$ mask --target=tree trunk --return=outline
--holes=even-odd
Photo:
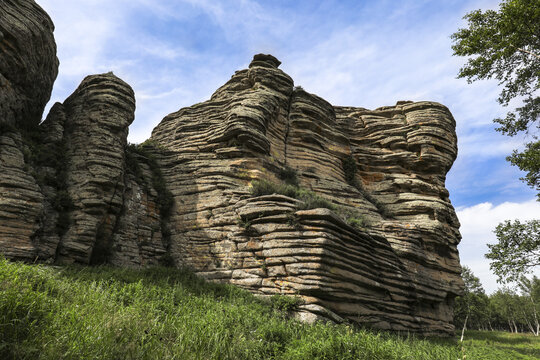
[[[540,328],[540,324],[538,318],[536,309],[536,305],[534,299],[531,294],[531,300],[533,307],[534,322],[536,327],[536,331],[533,330],[533,334],[536,336],[539,336]]]
[[[467,313],[464,323],[462,330],[460,342],[463,342],[464,336],[464,332],[466,328],[467,322],[469,315],[469,313]]]

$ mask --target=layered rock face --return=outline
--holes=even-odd
[[[147,166],[148,159],[139,155],[136,159],[138,172],[136,177],[126,163],[126,151],[128,127],[134,119],[135,101],[132,88],[111,73],[89,76],[65,102],[55,104],[44,122],[39,124],[45,105],[49,98],[58,67],[52,22],[45,12],[32,1],[8,1],[0,9],[0,83],[0,217],[0,251],[7,257],[17,259],[64,262],[99,263],[109,262],[120,265],[158,264],[165,253],[165,246],[162,240],[160,211],[156,205],[157,193],[152,185],[153,171]]]
[[[43,196],[37,184],[28,161],[29,149],[21,135],[21,129],[25,129],[38,125],[46,103],[50,97],[52,86],[57,74],[58,62],[56,55],[56,46],[53,36],[53,23],[46,13],[31,0],[4,0],[0,7],[0,228],[0,247],[7,256],[17,258],[30,258],[36,255],[33,240],[40,226],[40,215],[43,210]]]
[[[0,9],[0,115],[1,113],[0,124],[18,125],[22,127],[26,126],[37,125],[41,119],[44,108],[49,99],[53,83],[56,78],[58,69],[58,60],[56,56],[56,46],[53,35],[54,26],[48,15],[32,0],[3,0]]]
[[[430,102],[404,102],[374,110],[334,106],[294,85],[293,80],[278,68],[280,63],[274,56],[258,54],[247,69],[239,71],[208,100],[166,116],[143,146],[127,145],[128,127],[134,119],[135,100],[132,88],[111,73],[89,76],[65,102],[54,104],[45,121],[38,125],[45,101],[36,95],[20,109],[15,106],[0,107],[0,118],[9,119],[0,129],[0,252],[10,258],[56,262],[107,263],[123,266],[165,265],[187,266],[208,279],[235,284],[261,295],[284,294],[297,295],[304,299],[297,316],[309,322],[317,319],[346,320],[374,328],[415,332],[427,335],[447,335],[453,333],[452,316],[453,299],[462,291],[457,245],[460,239],[459,224],[443,182],[457,154],[454,118],[445,106]],[[21,79],[36,77],[44,100],[49,98],[53,79],[57,67],[49,18],[31,1],[8,2],[9,22],[39,14],[44,20],[33,45],[0,53],[1,79],[16,71]],[[37,89],[32,82],[17,81],[17,92],[2,91],[0,97],[21,105]],[[38,65],[35,55],[42,47],[47,59]],[[36,63],[19,66],[12,58]]]
[[[176,205],[172,216],[171,253],[177,264],[189,266],[208,278],[229,282],[262,294],[300,294],[305,299],[303,318],[342,318],[384,329],[417,331],[426,334],[451,333],[452,300],[461,290],[460,266],[456,247],[459,241],[459,224],[444,187],[445,176],[456,156],[455,120],[443,105],[428,102],[414,103],[406,102],[372,111],[360,108],[334,107],[322,99],[293,86],[293,80],[277,68],[279,62],[271,56],[257,55],[248,70],[239,71],[207,101],[169,115],[154,129],[151,139],[169,151],[160,158],[164,176],[173,193]],[[343,213],[352,213],[364,223],[354,227],[328,208],[303,209],[303,202],[281,195],[252,196],[249,187],[261,178],[274,183],[282,182],[278,175],[287,167],[296,171],[300,186],[328,200]],[[352,175],[347,168],[347,162],[358,169]]]

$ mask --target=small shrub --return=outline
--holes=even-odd
[[[289,312],[297,310],[299,306],[303,303],[303,299],[299,296],[291,296],[276,294],[271,297],[270,300],[273,309],[284,312]]]
[[[296,216],[294,212],[289,212],[291,213],[287,213],[287,221],[288,225],[293,227],[297,230],[301,230],[302,228],[302,227],[297,216]]]
[[[365,228],[365,220],[362,218],[361,218],[352,217],[347,219],[347,223],[352,226],[360,229]]]
[[[244,221],[244,220],[240,218],[238,221],[238,225],[243,228],[246,229],[250,227],[251,225],[251,221]]]
[[[251,195],[258,196],[275,194],[279,194],[294,198],[302,201],[298,209],[305,210],[320,208],[326,208],[333,211],[347,223],[359,229],[363,229],[367,224],[362,215],[356,211],[345,207],[335,205],[330,201],[320,196],[313,192],[303,188],[287,184],[276,184],[264,179],[252,181]],[[289,224],[299,228],[297,219],[288,218]]]
[[[349,156],[343,159],[342,160],[342,165],[344,172],[345,176],[345,180],[352,186],[357,186],[356,174],[357,172],[357,166],[356,161],[352,155],[349,155]]]
[[[287,184],[295,186],[299,186],[299,179],[298,181],[297,171],[291,167],[287,165],[284,166],[284,167],[279,170],[279,178]]]
[[[300,208],[305,209],[326,208],[332,210],[337,210],[337,206],[326,199],[318,195],[311,191],[299,187],[296,198],[304,202],[304,205]]]
[[[251,195],[255,196],[270,195],[275,194],[279,194],[294,198],[298,198],[298,193],[299,189],[295,186],[287,184],[277,184],[264,179],[252,181]]]
[[[352,208],[340,207],[337,212],[340,217],[345,220],[345,222],[354,227],[358,229],[364,229],[368,225],[363,215],[356,210],[357,209]]]

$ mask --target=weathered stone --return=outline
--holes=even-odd
[[[441,104],[404,102],[372,111],[360,108],[334,107],[322,99],[293,86],[292,79],[276,68],[280,63],[271,56],[256,55],[248,70],[239,71],[207,101],[169,115],[155,128],[151,139],[170,151],[160,159],[164,175],[175,199],[176,206],[172,216],[171,253],[177,263],[189,266],[209,279],[230,282],[260,294],[300,294],[306,301],[303,318],[309,309],[323,308],[344,318],[378,328],[413,331],[425,334],[451,334],[452,299],[461,291],[460,267],[457,250],[459,225],[444,185],[445,176],[456,156],[455,122],[447,109]],[[286,165],[296,169],[300,185],[324,197],[342,209],[348,209],[369,224],[362,229],[353,228],[328,209],[297,211],[301,206],[297,200],[278,196],[251,197],[249,191],[250,180],[263,178],[279,183],[278,170]],[[348,158],[353,159],[358,169],[353,182],[347,180],[343,163]],[[325,316],[323,311],[313,312],[315,318]]]
[[[35,239],[39,229],[43,205],[43,196],[33,176],[30,175],[31,168],[24,158],[23,151],[28,151],[22,140],[20,133],[15,130],[0,133],[0,248],[2,253],[9,258],[34,260],[38,254]]]
[[[30,162],[33,149],[29,146],[28,133],[34,131],[41,118],[46,103],[50,97],[53,82],[57,75],[58,63],[56,56],[56,46],[53,36],[53,24],[47,14],[31,0],[4,0],[0,7],[0,248],[5,255],[14,258],[34,259],[39,253],[36,241],[42,222],[44,197],[35,179],[36,169]]]
[[[0,252],[10,258],[91,264],[108,263],[122,266],[169,265],[186,266],[210,280],[232,283],[264,296],[275,294],[299,295],[304,299],[297,316],[305,321],[324,319],[338,322],[347,320],[380,329],[415,332],[427,335],[448,335],[454,331],[451,324],[453,300],[462,290],[458,252],[459,224],[443,182],[457,154],[455,122],[447,108],[438,103],[404,101],[374,110],[350,107],[336,107],[294,85],[293,80],[278,68],[281,62],[271,55],[257,54],[247,70],[238,71],[205,102],[169,114],[154,130],[148,143],[139,147],[127,146],[128,125],[134,120],[135,100],[131,87],[111,73],[89,76],[63,104],[55,104],[43,124],[37,126],[57,71],[51,20],[31,1],[7,1],[0,9],[0,86]],[[301,187],[284,194],[252,196],[253,180],[296,183]]]
[[[104,262],[111,249],[113,232],[117,224],[117,219],[123,207],[124,178],[125,168],[124,152],[127,142],[128,127],[134,119],[135,101],[131,87],[111,73],[87,76],[77,89],[63,104],[65,120],[64,140],[67,146],[67,156],[69,163],[67,170],[67,189],[75,208],[69,213],[72,223],[63,238],[59,251],[58,260],[71,262],[96,263]]]
[[[57,75],[58,67],[58,60],[56,56],[56,46],[53,35],[54,26],[48,15],[32,0],[3,0],[0,9],[0,124],[7,124],[25,128],[35,127],[40,121],[45,106],[50,97],[53,83]]]
[[[152,170],[147,164],[147,159],[135,154],[126,154],[135,158],[131,161],[137,161],[140,173],[136,174],[128,167],[125,175],[125,189],[123,197],[123,207],[112,237],[111,250],[107,260],[111,264],[130,267],[139,266],[156,265],[164,263],[164,259],[167,255],[167,240],[163,234],[163,223],[157,199],[158,195],[152,184]]]

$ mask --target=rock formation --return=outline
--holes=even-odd
[[[336,107],[294,85],[293,80],[279,68],[280,62],[271,55],[256,54],[248,69],[236,72],[209,100],[167,115],[143,145],[127,145],[128,126],[134,119],[135,102],[132,88],[111,73],[89,76],[65,102],[55,104],[44,122],[38,124],[57,72],[51,21],[33,1],[9,1],[0,11],[1,46],[0,61],[0,81],[13,84],[0,89],[0,252],[9,258],[55,262],[108,263],[123,266],[166,265],[187,266],[208,279],[235,284],[261,295],[283,294],[300,295],[304,301],[297,316],[309,322],[317,319],[346,320],[380,329],[417,332],[428,336],[453,334],[452,317],[453,300],[462,290],[457,245],[460,239],[459,224],[443,182],[457,154],[454,118],[445,106],[430,102],[403,102],[373,110],[350,107]],[[27,41],[28,33],[40,34]]]

